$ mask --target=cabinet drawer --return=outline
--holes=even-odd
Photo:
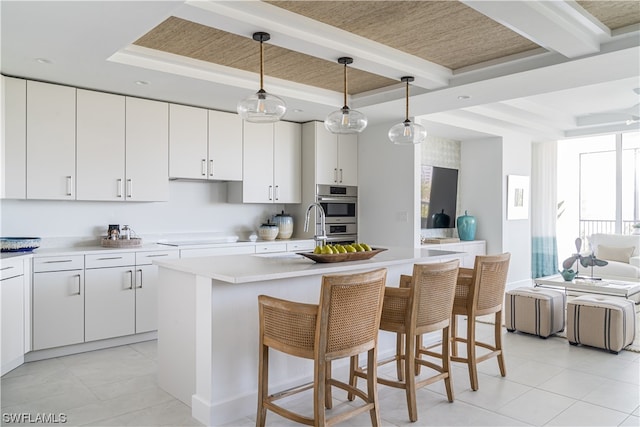
[[[135,253],[135,263],[137,266],[142,265],[148,265],[152,264],[153,260],[164,259],[172,259],[179,258],[179,250],[168,250],[166,251],[140,252]]]
[[[315,249],[315,241],[311,240],[307,240],[309,241],[305,241],[293,242],[287,243],[287,251],[290,252],[306,251]]]
[[[24,267],[22,259],[18,258],[19,259],[3,260],[0,261],[0,280],[2,280],[17,276],[24,275]]]
[[[214,248],[184,249],[180,249],[180,257],[183,258],[196,257],[213,256],[217,256],[237,254],[246,254],[255,253],[255,248],[249,244],[245,246],[222,247]]]
[[[255,252],[258,253],[282,252],[287,252],[287,244],[285,243],[274,243],[272,244],[257,244],[255,248]]]
[[[34,258],[33,263],[34,272],[36,273],[40,272],[57,271],[84,269],[84,255],[74,255],[72,256],[63,256],[43,257]]]
[[[111,253],[87,255],[85,257],[85,265],[87,269],[96,268],[109,267],[126,266],[135,265],[135,253],[131,252],[132,253]]]

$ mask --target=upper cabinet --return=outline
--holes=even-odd
[[[229,200],[233,202],[254,203],[301,203],[301,129],[299,124],[281,121],[271,124],[265,124],[244,122],[243,139],[243,179],[241,183],[231,183],[229,189]]]
[[[170,134],[169,138],[170,154],[170,169],[169,174],[171,178],[201,179],[212,180],[242,180],[242,121],[237,114],[222,112],[187,106],[170,104]]]
[[[75,199],[76,137],[76,88],[32,81],[27,81],[27,121],[26,125],[27,133],[26,144],[27,171],[26,175],[27,185],[27,199]]]
[[[0,156],[0,198],[26,199],[26,80],[1,76],[1,96],[2,108],[0,132],[1,143]]]
[[[305,144],[313,144],[315,156],[315,180],[316,184],[357,186],[357,135],[353,134],[341,135],[335,135],[326,130],[322,122],[310,122],[305,124],[304,136]]]
[[[99,92],[77,89],[77,200],[132,201],[159,201],[168,200],[168,104],[161,102],[151,101]]]

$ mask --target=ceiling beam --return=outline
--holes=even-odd
[[[571,0],[565,1],[554,1],[540,0],[530,1],[460,0],[465,4],[495,21],[507,27],[548,50],[560,53],[568,58],[572,58],[599,52],[601,42],[608,40],[611,36],[609,29],[598,21],[575,2]]]

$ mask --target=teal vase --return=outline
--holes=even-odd
[[[467,241],[472,241],[475,239],[476,227],[476,221],[475,217],[467,214],[467,210],[463,216],[458,217],[457,221],[458,235],[460,240]]]

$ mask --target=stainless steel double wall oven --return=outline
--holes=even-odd
[[[326,231],[328,243],[350,243],[357,242],[357,186],[322,185],[317,185],[316,192],[317,202],[321,205],[325,212],[326,216]],[[319,219],[317,219],[316,227],[319,227]]]

